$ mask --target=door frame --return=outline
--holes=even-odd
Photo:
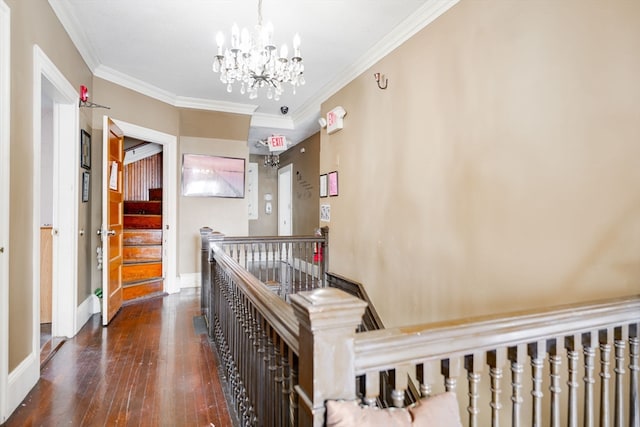
[[[113,121],[122,131],[124,136],[159,144],[163,146],[163,201],[162,205],[163,227],[163,255],[162,259],[164,283],[164,292],[173,293],[181,291],[177,274],[177,187],[178,178],[177,165],[177,136],[140,126],[110,117]]]
[[[9,264],[9,237],[10,227],[9,222],[10,204],[10,98],[10,10],[4,0],[0,0],[0,91],[1,95],[0,100],[0,248],[4,248],[0,254],[0,425],[6,420],[13,409],[9,410],[8,395],[8,368],[9,318],[8,314],[9,308],[8,276]]]
[[[293,164],[290,164],[278,169],[278,235],[282,236],[283,234],[281,227],[282,220],[286,217],[289,225],[289,233],[284,235],[293,235],[292,212],[292,206],[293,200],[292,187],[293,177],[292,179]],[[284,198],[281,190],[283,182],[280,180],[284,180],[284,176],[287,172],[289,177],[288,182],[284,182],[289,193]],[[286,199],[289,205],[286,209],[283,209],[283,204]]]
[[[53,216],[52,231],[54,235],[52,246],[53,256],[52,289],[52,336],[60,336],[73,337],[82,325],[77,325],[78,249],[79,171],[79,96],[75,89],[38,45],[34,45],[33,52],[33,224],[33,273],[33,354],[39,358],[40,347],[40,234],[35,232],[40,229],[41,187],[40,189],[41,166],[40,150],[41,144],[41,118],[42,80],[46,79],[53,92],[52,96],[54,104],[53,113]]]

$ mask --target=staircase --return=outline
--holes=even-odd
[[[125,301],[163,293],[162,252],[162,189],[149,189],[149,201],[124,201],[124,231],[122,276],[123,286],[123,297]]]

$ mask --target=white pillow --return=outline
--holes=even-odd
[[[412,427],[462,427],[458,409],[458,405],[455,393],[447,392],[431,397],[422,399],[407,409],[403,408],[390,408],[382,409],[375,407],[362,406],[356,401],[334,401],[330,400],[326,402],[326,427]]]

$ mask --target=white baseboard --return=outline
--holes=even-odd
[[[91,310],[92,314],[101,313],[102,307],[102,300],[99,298],[94,294],[92,294],[91,297],[91,305],[92,303]]]
[[[201,275],[200,271],[195,273],[184,273],[180,275],[180,288],[201,287]]]
[[[165,279],[164,288],[164,292],[171,294],[175,293],[180,292],[181,286],[181,281],[180,277],[176,277],[172,280],[169,280]]]
[[[8,376],[8,400],[7,404],[8,414],[10,414],[20,405],[31,389],[35,386],[39,379],[40,375],[40,369],[39,352],[31,352]]]
[[[85,324],[93,314],[100,312],[100,304],[99,300],[96,296],[92,294],[87,297],[80,305],[77,309],[76,316],[76,329],[74,332],[74,337],[79,331]],[[94,299],[99,301],[96,302],[95,303]],[[96,306],[98,307],[96,312]]]

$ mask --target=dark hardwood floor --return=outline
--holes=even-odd
[[[184,289],[181,293],[149,299],[124,306],[107,328],[101,327],[100,315],[94,315],[76,337],[67,340],[42,368],[40,380],[3,426],[182,426],[231,427],[232,423],[218,375],[218,359],[209,344],[206,334],[197,335],[193,319],[200,314],[199,294],[196,289]]]

